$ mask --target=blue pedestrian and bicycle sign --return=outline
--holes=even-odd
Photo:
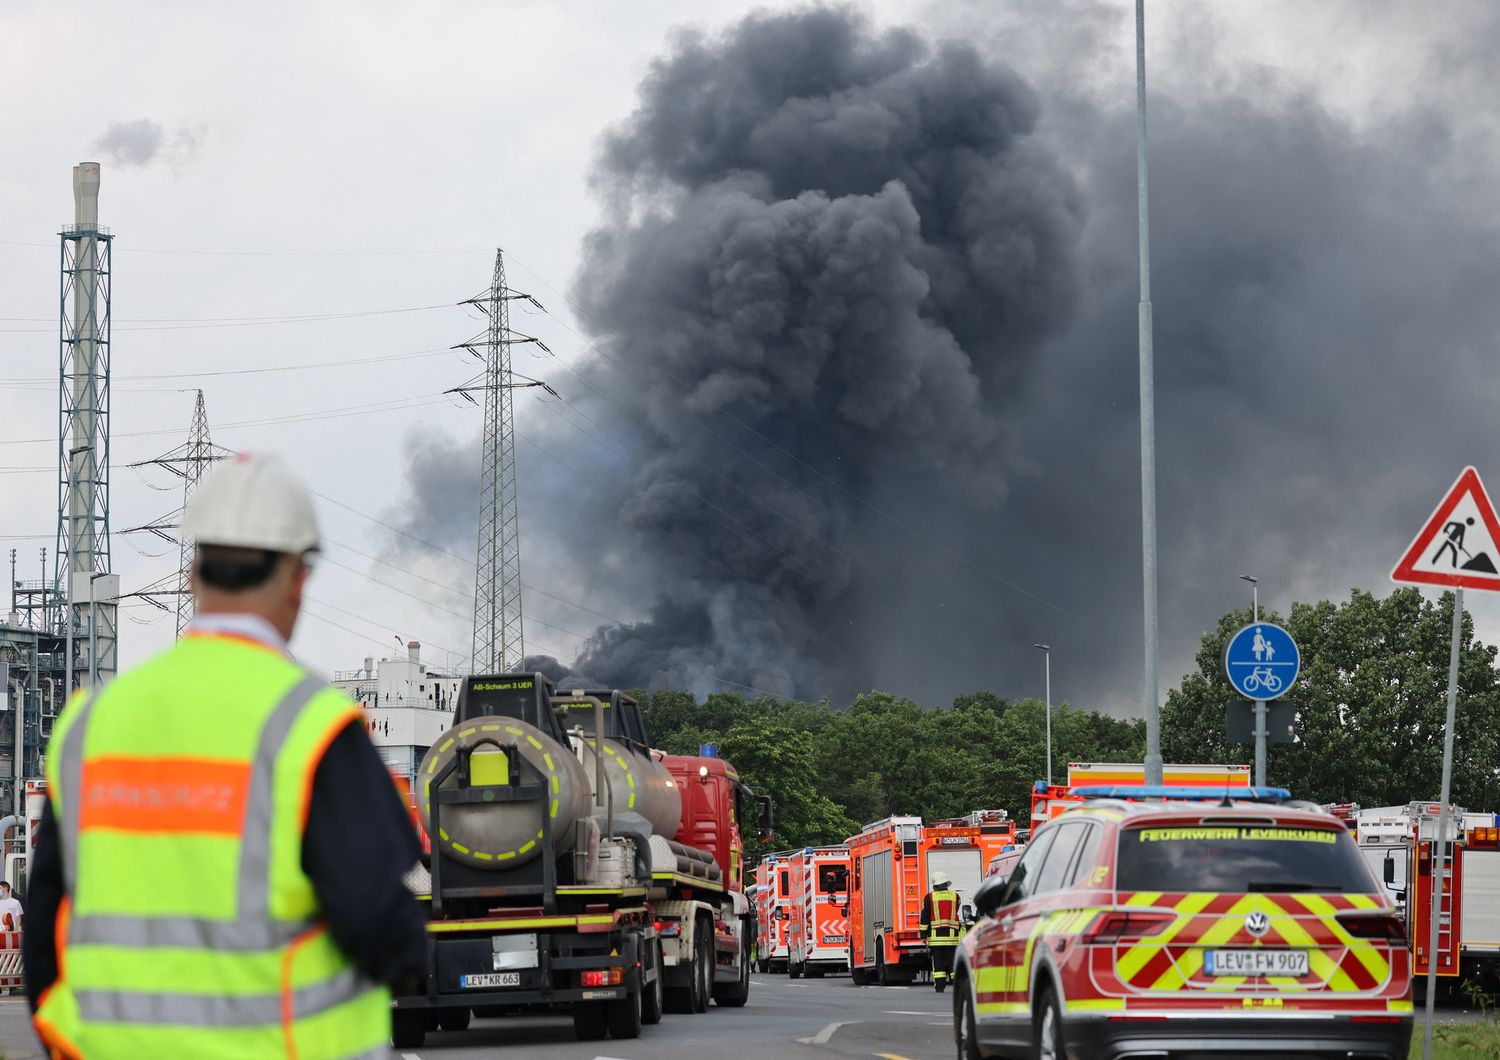
[[[1231,638],[1225,652],[1225,668],[1228,679],[1237,692],[1249,700],[1275,700],[1288,692],[1298,676],[1300,665],[1299,651],[1291,635],[1281,627],[1267,622],[1256,622],[1242,628]]]

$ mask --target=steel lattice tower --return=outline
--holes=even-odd
[[[74,168],[75,223],[61,230],[59,461],[58,518],[53,585],[51,625],[62,633],[71,625],[75,634],[89,635],[78,628],[80,604],[71,598],[75,576],[110,572],[109,485],[112,234],[98,223],[99,165],[85,162]],[[99,671],[113,672],[116,638],[113,605],[99,609]]]
[[[489,317],[486,333],[458,346],[477,354],[483,343],[485,371],[477,381],[453,391],[470,399],[469,391],[483,390],[485,415],[482,443],[479,521],[472,664],[476,673],[514,672],[524,660],[518,507],[512,391],[513,387],[543,385],[533,381],[515,383],[511,371],[510,346],[530,342],[545,348],[537,339],[512,332],[509,321],[509,302],[520,299],[539,305],[530,295],[512,290],[507,286],[502,249],[497,250],[490,290],[464,303],[480,309]]]
[[[168,610],[159,597],[176,595],[176,632],[179,639],[195,611],[190,588],[190,577],[195,548],[194,543],[180,532],[181,521],[200,483],[212,464],[233,454],[230,450],[212,443],[202,389],[196,392],[193,418],[186,443],[157,458],[132,464],[131,468],[151,466],[163,468],[183,479],[183,504],[177,511],[146,524],[121,531],[125,535],[145,531],[179,547],[180,565],[176,574],[156,581],[145,589],[127,595],[143,599],[159,609]],[[178,531],[175,538],[168,531]]]

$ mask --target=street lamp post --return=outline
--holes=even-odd
[[[1254,727],[1255,785],[1263,788],[1267,782],[1266,777],[1268,726],[1268,716],[1267,701],[1257,698],[1253,703],[1255,729]],[[1238,577],[1252,585],[1252,623],[1258,623],[1258,579],[1249,575],[1243,574]]]
[[[1037,643],[1033,646],[1044,652],[1045,668],[1046,738],[1046,780],[1050,787],[1053,777],[1052,762],[1052,744],[1050,686],[1050,645]]]
[[[1159,645],[1154,399],[1154,369],[1153,328],[1150,283],[1150,260],[1146,126],[1144,0],[1136,0],[1137,92],[1138,232],[1140,291],[1138,310],[1138,340],[1140,411],[1143,579],[1146,723],[1145,778],[1148,784],[1162,784],[1162,759],[1160,747]]]
[[[1239,579],[1247,582],[1252,585],[1252,598],[1253,602],[1252,611],[1252,623],[1258,623],[1258,578],[1245,574],[1240,574]]]

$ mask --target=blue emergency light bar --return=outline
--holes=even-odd
[[[1274,787],[1230,787],[1150,785],[1098,785],[1070,789],[1072,795],[1087,798],[1141,799],[1150,798],[1197,801],[1232,799],[1246,801],[1282,801],[1292,798],[1289,789]]]

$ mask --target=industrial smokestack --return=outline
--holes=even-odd
[[[100,165],[96,162],[81,162],[73,168],[73,187],[75,203],[75,223],[81,228],[90,229],[98,227],[98,198],[100,183]]]
[[[420,652],[421,646],[419,641],[413,640],[408,643],[409,659],[410,662],[416,664],[420,663]]]

